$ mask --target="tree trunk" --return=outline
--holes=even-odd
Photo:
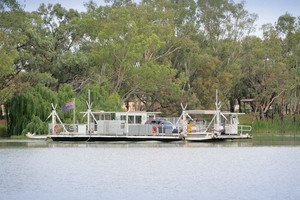
[[[233,97],[230,97],[230,112],[234,112],[235,100]]]
[[[282,102],[280,108],[280,117],[283,122],[284,112],[284,94],[282,97]]]
[[[257,115],[257,112],[258,106],[255,106],[254,113],[252,119],[252,124],[251,122],[252,126],[253,127],[255,119]]]
[[[260,120],[264,121],[264,113],[262,105],[260,107]]]
[[[244,112],[242,111],[242,107],[240,99],[238,99],[239,109],[239,113],[240,113]],[[243,111],[246,113],[246,110]],[[245,102],[244,103],[245,105]]]

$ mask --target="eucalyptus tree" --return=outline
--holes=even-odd
[[[236,99],[240,98],[241,94],[237,88],[240,83],[241,73],[241,68],[239,64],[239,59],[242,55],[242,52],[240,43],[243,38],[254,31],[254,23],[257,17],[257,14],[252,14],[245,10],[244,6],[244,2],[238,3],[228,0],[215,0],[211,1],[203,0],[197,0],[197,13],[198,19],[197,23],[205,38],[206,49],[203,53],[205,60],[210,62],[206,64],[203,63],[199,68],[209,65],[213,65],[209,68],[212,70],[208,75],[213,77],[205,77],[200,74],[193,77],[200,77],[194,81],[194,86],[198,88],[203,88],[203,84],[198,80],[205,80],[206,78],[214,82],[211,88],[208,83],[204,83],[207,94],[213,94],[216,88],[219,88],[225,101],[229,99],[230,101],[230,109],[233,110]],[[196,92],[200,98],[203,91],[205,90],[196,90]],[[211,59],[207,59],[207,55],[211,57]],[[197,84],[201,84],[198,87]]]
[[[185,54],[180,54],[190,47],[195,48],[188,36],[184,36],[184,26],[187,20],[192,20],[194,12],[193,9],[194,4],[190,1],[183,2],[171,1],[143,1],[139,7],[135,17],[143,16],[136,20],[140,35],[141,50],[139,54],[143,56],[138,60],[139,66],[133,71],[136,73],[145,74],[140,77],[148,77],[143,79],[135,78],[137,84],[140,85],[136,90],[134,95],[142,101],[147,108],[151,110],[157,108],[161,109],[165,113],[168,111],[174,114],[180,112],[180,102],[190,103],[195,101],[190,94],[190,91],[186,92],[184,86],[188,82],[188,78],[182,75],[185,70],[181,70]],[[133,77],[139,77],[137,76],[130,76]]]
[[[21,5],[19,4],[17,0],[1,0],[0,3],[0,10],[3,11],[7,9],[12,10],[19,10],[21,9]]]
[[[14,94],[18,88],[26,87],[26,85],[22,84],[18,75],[22,69],[19,64],[16,60],[21,56],[17,50],[19,42],[26,40],[26,36],[19,31],[19,27],[24,23],[25,19],[25,12],[21,8],[17,1],[11,0],[2,0],[0,3],[0,58],[0,105],[4,104],[8,97]]]
[[[293,114],[292,113],[291,117],[295,122],[295,114],[299,108],[300,104],[299,95],[299,57],[300,53],[299,49],[300,40],[299,25],[300,21],[298,16],[298,18],[291,16],[288,12],[278,18],[276,25],[276,29],[278,33],[279,33],[281,37],[282,53],[286,67],[286,71],[288,80],[286,80],[288,87],[287,91],[283,97],[281,103],[282,111],[284,108],[284,103],[289,103]],[[281,112],[281,116],[283,117],[283,112]]]
[[[165,95],[156,95],[158,90],[165,88],[174,91],[173,87],[168,87],[168,84],[172,84],[179,75],[171,70],[170,56],[179,49],[174,42],[174,12],[169,1],[164,1],[157,2],[151,1],[144,1],[139,4],[131,3],[130,1],[118,6],[109,7],[105,6],[96,7],[92,2],[88,6],[88,10],[87,21],[90,15],[94,17],[91,23],[95,25],[94,31],[90,32],[91,41],[93,52],[93,62],[100,79],[94,81],[100,83],[108,79],[110,93],[119,93],[123,102],[139,99],[144,102],[146,109],[153,109],[154,104],[157,103],[161,106],[166,107],[167,92]],[[163,86],[160,80],[168,80],[170,75],[172,80]],[[152,87],[146,86],[151,85]]]
[[[141,55],[137,54],[141,44],[138,44],[138,34],[136,24],[132,16],[136,8],[136,4],[129,4],[121,6],[116,6],[112,7],[106,6],[98,6],[93,3],[87,5],[88,10],[83,20],[90,23],[85,23],[87,27],[91,24],[93,24],[93,30],[87,31],[87,36],[91,39],[90,43],[92,51],[92,64],[94,67],[94,72],[98,75],[92,80],[100,86],[103,84],[108,83],[108,87],[107,87],[111,94],[115,94],[120,93],[124,102],[128,97],[124,97],[124,95],[134,92],[133,85],[127,88],[123,85],[129,81],[131,77],[128,77],[128,71],[136,65],[137,61]]]
[[[291,40],[292,34],[294,34],[296,27],[296,18],[292,16],[288,13],[286,13],[278,18],[276,25],[276,29],[277,31],[280,35],[282,39],[283,53],[283,54],[286,58],[288,52],[289,52],[291,44],[288,44],[292,42]]]
[[[81,83],[90,75],[88,68],[89,63],[88,54],[83,53],[81,50],[82,45],[81,40],[83,33],[80,27],[80,14],[73,9],[67,10],[59,4],[54,5],[50,4],[47,5],[41,4],[38,10],[31,13],[27,13],[27,17],[30,21],[20,28],[27,38],[26,40],[19,44],[19,52],[22,52],[22,56],[18,61],[24,70],[29,73],[33,72],[44,73],[50,73],[52,77],[58,80],[57,83],[56,88],[58,88],[60,84],[68,83],[74,86],[74,88],[81,87]]]
[[[196,9],[196,2],[193,0],[184,1],[172,0],[171,3],[174,13],[175,31],[173,39],[174,43],[180,48],[172,54],[172,67],[178,70],[178,73],[185,73],[187,83],[183,86],[186,91],[191,90],[192,76],[196,70],[198,61],[197,58],[198,54],[202,52],[205,47],[203,44],[205,39],[199,29],[197,22]]]
[[[266,113],[273,104],[286,90],[286,79],[287,77],[285,71],[286,70],[283,58],[281,52],[280,39],[277,33],[274,28],[271,24],[266,24],[268,25],[264,25],[264,39],[257,38],[253,36],[252,37],[248,37],[243,40],[243,49],[244,53],[242,59],[242,70],[244,84],[248,86],[250,97],[255,99],[254,108],[255,114],[253,120],[259,110],[260,118],[263,120]]]
[[[292,85],[296,86],[291,90],[291,97],[292,95],[291,102],[292,115],[291,117],[295,122],[296,120],[296,114],[300,107],[300,67],[299,63],[300,57],[300,17],[298,17],[297,20],[296,28],[295,32],[292,37],[292,42],[291,51],[293,52],[291,66],[291,71],[292,77],[291,75]]]
[[[285,60],[285,72],[287,75],[289,68],[289,63],[288,65],[289,59],[290,50],[291,42],[291,38],[295,28],[294,23],[295,25],[295,17],[292,17],[290,14],[286,13],[286,14],[279,17],[276,24],[276,29],[278,33],[281,37],[282,53],[283,56]],[[280,111],[281,119],[283,119],[285,99],[285,92],[282,96],[281,104],[280,109],[281,107]]]

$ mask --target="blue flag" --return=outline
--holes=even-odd
[[[68,103],[67,103],[63,105],[61,111],[69,110],[74,108],[74,102],[73,101]]]

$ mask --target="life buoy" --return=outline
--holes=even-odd
[[[59,125],[55,125],[54,129],[56,133],[57,132],[60,130],[60,126]]]
[[[158,131],[158,127],[157,126],[153,126],[152,128],[152,132],[155,133],[159,132]]]

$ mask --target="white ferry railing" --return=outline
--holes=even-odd
[[[126,134],[127,130],[127,125],[126,127],[125,121],[121,120],[99,120],[95,126],[96,128],[95,132],[91,134],[113,136],[118,136]]]
[[[209,127],[205,124],[200,124],[202,125],[196,124],[190,124],[187,126],[187,130],[188,134],[201,134],[206,133],[206,129],[209,128],[208,132],[217,133],[221,133],[219,132],[225,131],[226,134],[230,135],[241,134],[252,131],[252,126],[246,125],[227,124],[223,124],[222,127],[225,129],[219,130],[220,131],[214,129],[213,126]]]
[[[238,125],[236,124],[227,124],[223,125],[225,126],[225,133],[229,135],[234,135],[238,134]]]
[[[248,132],[252,131],[252,126],[248,125],[238,125],[238,130],[242,136],[243,132]]]
[[[86,125],[84,124],[64,124],[65,129],[69,132],[66,132],[61,124],[49,124],[49,128],[48,133],[52,135],[59,134],[74,134],[74,133],[85,134],[86,132]],[[79,126],[82,126],[80,133],[78,132]]]
[[[140,135],[155,136],[159,136],[174,135],[178,135],[179,133],[179,129],[177,132],[173,132],[173,127],[171,127],[167,125],[148,124],[147,124],[129,124],[129,130],[127,134],[130,135],[134,136],[135,135]]]
[[[67,132],[62,128],[64,127],[60,124],[49,124],[49,128],[48,133],[51,135],[65,135],[69,134],[70,135],[74,134],[107,135],[107,136],[128,135],[135,136],[140,135],[155,136],[178,135],[180,134],[180,129],[177,130],[177,132],[173,132],[173,127],[168,126],[164,125],[148,124],[129,124],[128,134],[126,131],[125,126],[123,123],[116,124],[116,120],[113,121],[106,121],[103,123],[95,124],[95,126],[92,126],[93,130],[88,133],[87,128],[87,124],[64,124],[65,128],[66,128]]]

